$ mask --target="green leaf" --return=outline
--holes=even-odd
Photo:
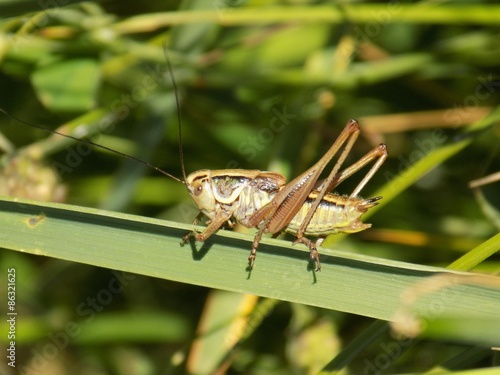
[[[38,97],[43,104],[48,108],[55,111],[74,111],[76,112],[90,110],[96,103],[96,95],[98,87],[100,83],[100,68],[96,61],[91,59],[73,59],[54,63],[41,67],[34,72],[32,78],[32,82]]]
[[[220,231],[203,244],[195,243],[183,247],[179,246],[180,238],[192,227],[184,224],[100,210],[53,203],[47,203],[4,197],[0,201],[0,246],[9,249],[155,277],[219,289],[252,294],[387,320],[392,318],[399,305],[402,292],[419,281],[439,273],[468,275],[440,268],[422,266],[321,248],[322,273],[314,273],[308,262],[308,253],[304,246],[291,247],[288,241],[264,239],[261,244],[255,266],[251,273],[247,269],[247,257],[254,237],[224,230]],[[500,290],[476,285],[461,284],[452,287],[455,296],[444,303],[439,293],[428,294],[412,306],[421,314],[439,303],[439,314],[486,318],[497,317],[500,310]]]
[[[252,331],[252,327],[248,325],[248,315],[254,308],[258,298],[252,295],[215,290],[209,294],[197,331],[197,337],[191,347],[188,362],[189,373],[196,374],[211,374],[216,373],[217,368],[231,352],[236,344],[248,331]]]
[[[468,252],[468,253],[464,255],[452,263],[449,267],[450,269],[459,270],[468,270],[476,266],[486,259],[494,254],[500,250],[500,233],[499,233]]]

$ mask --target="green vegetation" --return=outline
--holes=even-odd
[[[0,342],[10,353],[14,342],[17,373],[106,374],[319,373],[368,374],[418,373],[495,374],[499,368],[495,347],[500,346],[500,292],[498,250],[500,246],[498,171],[500,63],[499,31],[500,7],[488,2],[357,3],[253,1],[113,2],[32,2],[20,1],[0,2],[0,108],[10,114],[0,113],[0,245],[1,293],[7,296],[8,282],[15,273],[17,324],[2,319]],[[238,168],[278,171],[291,179],[321,158],[350,117],[358,119],[363,130],[346,163],[353,163],[378,143],[385,142],[391,156],[362,192],[365,197],[383,195],[379,205],[363,218],[374,227],[358,234],[329,236],[320,250],[323,272],[314,272],[304,246],[291,246],[291,238],[263,239],[253,271],[246,268],[254,232],[239,228],[220,231],[205,243],[178,244],[198,212],[182,184],[132,160],[27,126],[34,124],[93,141],[148,162],[179,178],[183,176],[178,155],[178,95],[186,170]],[[348,194],[362,177],[362,171],[338,186],[338,193]],[[489,183],[473,189],[468,182],[491,175]],[[1,310],[7,318],[8,301],[2,298]],[[9,338],[9,328],[15,328],[15,339]],[[179,90],[173,90],[172,75]]]

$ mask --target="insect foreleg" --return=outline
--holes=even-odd
[[[225,222],[226,222],[230,219],[231,215],[221,212],[208,222],[208,226],[201,233],[193,231],[184,236],[182,239],[181,245],[186,244],[189,240],[190,237],[195,237],[196,241],[203,242],[214,233],[223,226]],[[195,219],[195,222],[198,222],[203,215],[201,211]]]
[[[189,238],[194,236],[199,233],[194,230],[190,232],[182,237],[182,240],[180,244],[182,246],[189,242]],[[200,211],[195,218],[191,224],[193,225],[197,225],[203,216],[203,213]]]

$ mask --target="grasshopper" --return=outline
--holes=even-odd
[[[185,185],[190,195],[200,210],[194,224],[203,216],[208,217],[207,226],[201,233],[193,231],[182,238],[181,245],[187,244],[191,236],[202,243],[225,224],[232,228],[236,221],[248,228],[257,228],[249,257],[249,270],[253,267],[261,237],[266,233],[276,236],[282,232],[290,233],[296,237],[294,243],[303,243],[309,248],[311,261],[315,262],[317,271],[322,270],[317,249],[327,235],[337,233],[356,233],[372,226],[361,221],[361,216],[377,204],[382,197],[363,199],[358,194],[384,162],[388,155],[385,144],[378,145],[355,163],[341,171],[341,167],[360,133],[360,126],[356,120],[350,120],[324,156],[314,165],[291,181],[287,183],[285,177],[275,172],[237,169],[221,170],[200,170],[186,176],[183,154],[179,103],[176,97],[178,111],[179,139],[179,154],[183,176],[182,180],[149,163],[94,142],[58,132],[42,126],[26,122],[11,115],[0,108],[0,112],[22,123],[55,134],[107,150],[123,157],[137,161]],[[342,196],[330,192],[339,184],[372,161],[376,162],[349,196]],[[339,156],[327,178],[321,182],[317,181],[328,163],[340,152]],[[315,243],[305,236],[318,237]],[[173,80],[174,90],[176,86]]]
[[[250,270],[253,267],[261,238],[264,233],[269,233],[275,236],[282,232],[293,234],[296,238],[294,243],[303,243],[309,248],[310,258],[316,265],[316,270],[321,271],[318,248],[327,235],[337,233],[354,233],[370,228],[371,224],[361,223],[361,216],[377,204],[382,196],[365,199],[358,196],[361,190],[373,176],[388,156],[386,146],[382,143],[349,167],[341,171],[342,165],[353,146],[360,132],[360,126],[356,120],[350,120],[330,148],[318,162],[288,183],[284,177],[277,173],[265,171],[236,169],[228,170],[200,170],[183,177],[189,193],[200,210],[196,223],[203,215],[208,217],[207,226],[203,232],[199,233],[193,231],[184,237],[181,244],[186,244],[191,236],[202,243],[225,224],[234,225],[232,219],[249,228],[258,228],[248,259]],[[330,192],[343,181],[375,159],[375,163],[349,196],[341,196]],[[318,182],[320,175],[327,165],[340,150],[341,152],[329,176],[323,182]],[[319,237],[317,241],[313,242],[305,236]]]

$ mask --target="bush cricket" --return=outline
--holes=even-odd
[[[233,219],[248,228],[258,228],[248,259],[250,270],[253,266],[259,243],[264,232],[276,235],[282,232],[290,233],[296,237],[295,243],[303,243],[309,248],[311,260],[315,262],[317,271],[322,270],[317,249],[327,235],[337,233],[352,233],[361,231],[372,226],[361,222],[361,216],[377,203],[382,197],[363,199],[357,195],[388,157],[385,144],[379,145],[355,163],[341,172],[340,169],[358,136],[361,128],[356,120],[350,120],[332,146],[316,164],[288,183],[282,175],[272,172],[253,170],[201,170],[184,177],[188,191],[200,210],[200,215],[208,216],[207,226],[202,233],[192,232],[182,239],[185,244],[191,235],[198,241],[204,241],[225,224]],[[349,196],[328,193],[350,176],[374,160],[377,161]],[[318,184],[319,176],[331,159],[344,147],[328,178]],[[305,236],[319,237],[315,244]]]
[[[248,259],[249,269],[253,267],[261,238],[265,232],[276,236],[282,232],[290,233],[296,237],[294,243],[303,243],[309,248],[311,261],[315,262],[317,271],[322,270],[317,249],[327,235],[337,233],[354,233],[369,228],[371,224],[361,223],[361,216],[371,208],[383,197],[363,198],[357,196],[387,158],[386,146],[382,144],[373,149],[355,163],[341,171],[341,167],[360,133],[360,128],[356,120],[350,120],[324,156],[310,168],[289,182],[280,174],[266,171],[237,169],[221,170],[202,170],[186,175],[183,155],[179,100],[176,94],[176,101],[178,113],[179,155],[182,173],[182,180],[147,162],[88,140],[61,133],[42,126],[26,122],[11,115],[0,108],[0,112],[22,123],[55,134],[107,150],[120,156],[137,161],[169,177],[186,185],[188,192],[200,211],[193,225],[203,216],[207,217],[207,227],[200,233],[193,231],[183,237],[181,245],[187,243],[192,236],[198,241],[204,241],[224,225],[234,226],[234,220],[249,228],[257,228]],[[339,184],[372,161],[376,162],[349,196],[343,196],[330,192]],[[328,177],[322,182],[318,181],[321,173],[336,154],[340,154]],[[318,237],[315,243],[305,236]],[[172,76],[173,88],[177,92],[176,83]]]

